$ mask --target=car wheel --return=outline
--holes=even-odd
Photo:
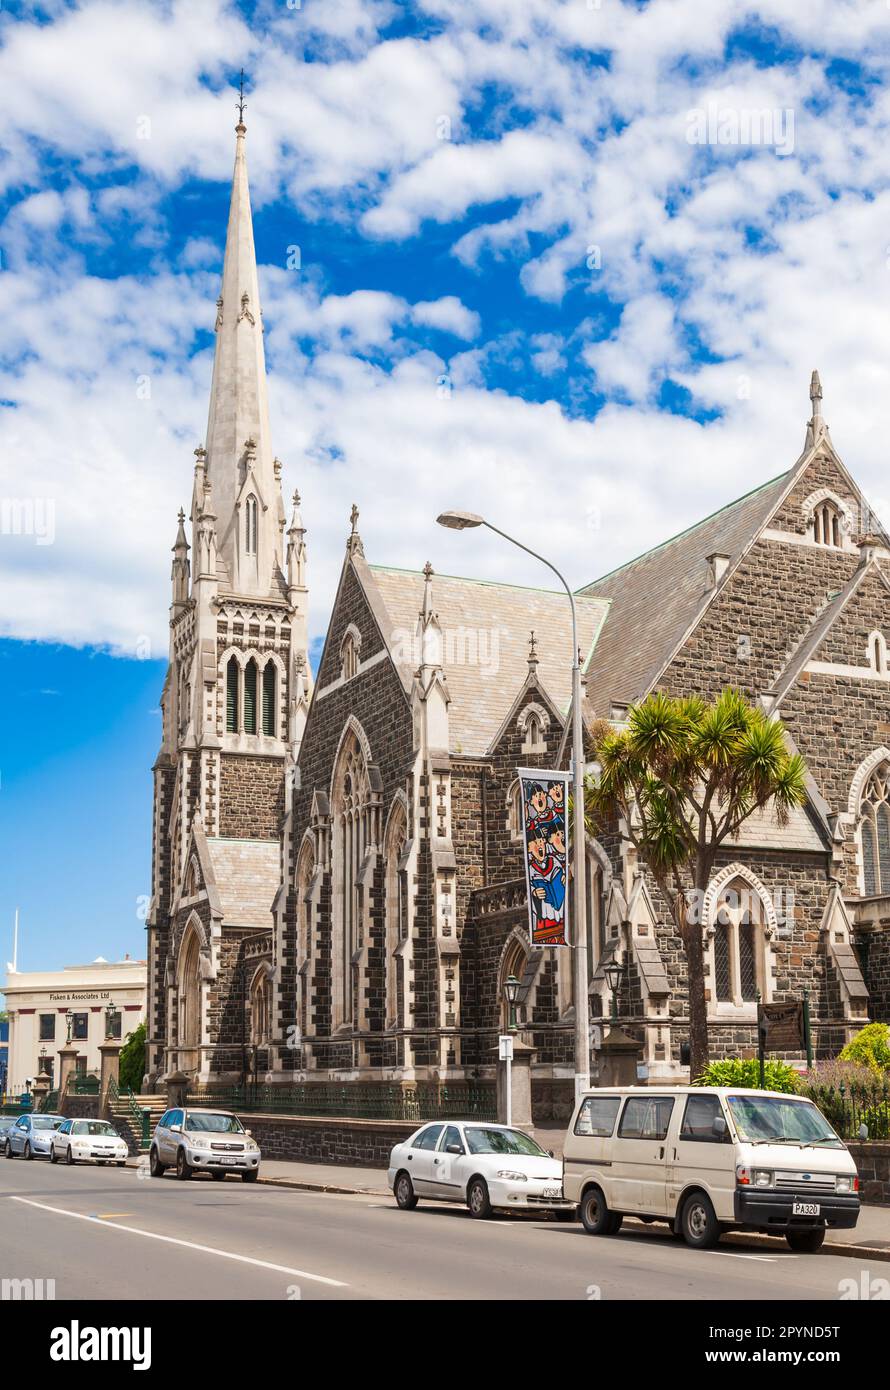
[[[192,1175],[192,1168],[187,1159],[184,1147],[178,1149],[176,1164],[176,1175],[179,1180],[188,1180]]]
[[[681,1230],[684,1241],[692,1248],[705,1249],[710,1248],[716,1244],[720,1236],[720,1226],[710,1199],[703,1193],[696,1192],[689,1195],[684,1202],[681,1217]]]
[[[8,1159],[12,1159],[14,1155],[12,1147],[11,1142],[7,1139],[4,1146],[5,1157]]]
[[[225,1170],[219,1169],[217,1170],[211,1170],[211,1176],[214,1181],[223,1181],[226,1175]]]
[[[165,1171],[165,1166],[160,1162],[157,1149],[152,1147],[150,1151],[149,1160],[149,1166],[150,1176],[156,1178],[161,1178]]]
[[[57,1155],[55,1147],[53,1144],[51,1144],[49,1157],[51,1164],[56,1164],[57,1160]]]
[[[825,1227],[818,1227],[810,1229],[786,1231],[786,1240],[791,1250],[800,1253],[816,1253],[821,1249],[825,1236]]]
[[[254,1183],[258,1180],[259,1172],[258,1168],[251,1170],[244,1170],[241,1174],[242,1181],[250,1183]]]
[[[410,1175],[402,1170],[397,1176],[394,1187],[394,1193],[397,1205],[402,1210],[412,1210],[416,1208],[418,1201]]]
[[[467,1192],[467,1205],[473,1218],[484,1219],[493,1215],[487,1185],[482,1178],[477,1177],[471,1180]]]
[[[616,1235],[622,1226],[623,1216],[610,1210],[603,1193],[599,1188],[591,1187],[584,1193],[580,1206],[580,1218],[586,1232],[592,1235]]]
[[[69,1145],[66,1149],[66,1164],[72,1166],[75,1164],[75,1160],[71,1146]]]
[[[23,1157],[29,1161],[33,1159],[33,1153],[31,1148],[30,1141],[25,1141],[23,1152]]]
[[[116,1160],[116,1166],[122,1167],[126,1167],[126,1160]]]

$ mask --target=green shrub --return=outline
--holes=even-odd
[[[882,1075],[890,1065],[890,1026],[883,1023],[873,1023],[866,1026],[847,1043],[840,1053],[841,1060],[858,1063],[867,1067],[873,1074]]]
[[[712,1061],[703,1073],[691,1083],[696,1086],[710,1086],[733,1087],[740,1089],[760,1089],[760,1065],[758,1059],[727,1058]],[[797,1093],[800,1089],[800,1082],[797,1072],[789,1065],[779,1060],[767,1059],[764,1070],[764,1089],[787,1093]]]
[[[145,1023],[140,1023],[136,1029],[130,1034],[121,1050],[119,1062],[119,1086],[122,1091],[127,1088],[137,1093],[141,1092],[145,1068],[146,1046],[146,1030]]]

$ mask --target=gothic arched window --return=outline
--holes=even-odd
[[[257,551],[258,523],[258,506],[256,497],[252,495],[247,498],[245,509],[245,550],[247,554],[255,555]]]
[[[262,683],[262,731],[265,736],[274,737],[276,733],[276,669],[274,661],[269,660],[264,668]]]
[[[842,543],[842,526],[840,513],[838,507],[832,502],[827,500],[820,503],[814,511],[811,526],[813,537],[817,544],[835,547],[840,547]]]
[[[765,974],[763,963],[765,912],[761,897],[744,878],[734,879],[720,891],[713,912],[713,998],[717,1003],[741,1005],[755,1002]]]
[[[244,674],[244,712],[243,725],[245,733],[255,735],[257,731],[257,665],[255,660],[251,659],[246,666]]]
[[[405,874],[400,866],[407,838],[407,824],[404,806],[401,802],[393,809],[387,831],[385,854],[385,920],[386,1024],[399,1023],[399,977],[400,959],[395,953],[406,932]]]
[[[263,1045],[271,1040],[272,989],[268,972],[261,967],[255,976],[250,990],[250,1027],[252,1045]]]
[[[232,733],[237,733],[239,729],[239,690],[240,674],[239,665],[236,657],[232,656],[227,664],[226,673],[226,731]]]
[[[343,639],[340,647],[341,669],[341,676],[344,681],[349,680],[357,674],[359,665],[360,643],[360,638],[356,630],[351,625]]]
[[[331,993],[332,1026],[336,1027],[353,1018],[352,979],[352,958],[360,939],[360,894],[359,875],[369,837],[369,781],[365,760],[356,735],[350,732],[341,751],[334,783],[334,828],[333,861],[334,910]]]
[[[301,982],[299,1002],[299,1020],[301,1036],[305,1039],[309,1023],[310,992],[312,987],[311,968],[313,947],[312,936],[312,907],[309,897],[315,866],[315,855],[312,843],[307,838],[302,847],[297,864],[296,887],[297,938],[296,946]]]
[[[883,762],[874,772],[865,786],[860,804],[859,838],[863,872],[863,893],[866,897],[890,893],[890,762]]]

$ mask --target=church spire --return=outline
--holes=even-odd
[[[218,549],[232,592],[265,595],[273,588],[282,560],[276,473],[271,445],[261,310],[246,160],[246,128],[243,121],[243,90],[242,86],[221,291],[217,304],[215,353],[206,442],[206,476],[211,485],[218,518]]]
[[[820,439],[825,438],[830,442],[827,426],[822,413],[822,400],[823,396],[820,377],[817,370],[812,371],[809,393],[811,402],[811,417],[808,422],[805,448],[808,452]]]

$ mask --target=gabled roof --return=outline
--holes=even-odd
[[[207,837],[206,841],[225,925],[272,929],[272,903],[280,878],[280,849],[278,841]]]
[[[535,630],[539,681],[558,709],[565,711],[570,703],[572,646],[570,608],[565,593],[436,574],[432,580],[433,604],[443,636],[443,668],[450,696],[449,719],[451,751],[471,756],[484,756],[528,676],[529,632]],[[406,690],[410,690],[419,661],[414,640],[424,592],[424,573],[369,565],[366,573],[385,609],[387,623],[380,622],[384,636]],[[585,666],[590,659],[609,604],[595,595],[577,598],[580,649]]]
[[[808,662],[821,645],[833,626],[861,585],[871,565],[860,565],[845,585],[827,597],[826,602],[797,646],[790,654],[769,695],[771,699],[770,712],[774,711],[797,680]]]
[[[713,554],[727,555],[732,568],[775,509],[799,469],[799,465],[749,493],[676,536],[581,589],[580,595],[610,600],[609,615],[597,645],[596,659],[588,679],[588,702],[597,715],[608,717],[611,702],[634,702],[650,689],[703,609],[709,595],[706,559]]]

